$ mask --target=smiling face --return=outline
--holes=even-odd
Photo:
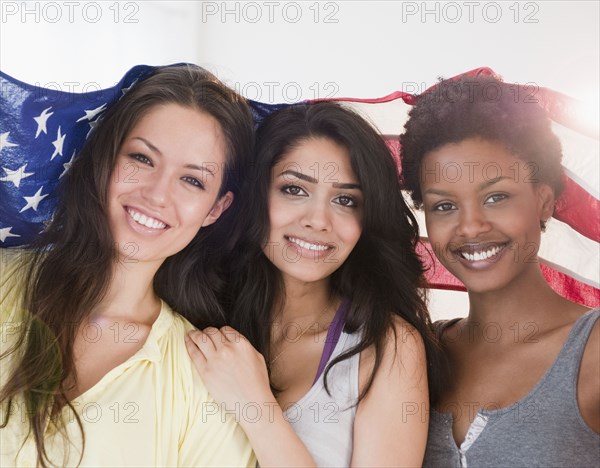
[[[108,210],[111,233],[122,261],[145,261],[161,263],[166,258],[184,249],[201,228],[215,222],[232,200],[231,192],[217,200],[222,178],[222,168],[225,162],[225,146],[220,127],[213,117],[197,110],[174,104],[156,106],[142,117],[125,138],[119,152],[108,189]]]
[[[303,282],[312,282],[327,278],[344,263],[360,238],[363,200],[358,180],[351,167],[349,154],[345,148],[326,138],[311,138],[302,142],[282,157],[272,169],[269,197],[270,234],[263,252],[281,272],[285,281],[292,280]]]
[[[535,166],[516,157],[499,144],[475,138],[464,140],[456,144],[447,144],[427,154],[423,159],[421,167],[421,191],[428,235],[437,256],[443,265],[466,285],[469,292],[485,292],[501,289],[517,281],[526,284],[523,280],[538,269],[537,256],[541,235],[540,221],[548,219],[552,215],[554,198],[552,189],[547,185],[535,182]]]

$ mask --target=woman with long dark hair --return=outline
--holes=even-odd
[[[30,250],[7,254],[10,260],[0,279],[0,305],[2,361],[0,396],[2,407],[0,465],[167,466],[187,465],[206,466],[254,465],[251,449],[240,427],[220,413],[205,411],[211,400],[183,347],[185,333],[193,328],[175,309],[199,327],[225,323],[216,295],[218,285],[216,244],[225,246],[235,211],[227,208],[239,191],[241,168],[253,148],[253,122],[246,102],[205,70],[192,66],[163,67],[133,87],[107,112],[74,162],[63,185],[58,210],[46,231]]]
[[[419,239],[417,223],[402,198],[396,165],[383,139],[362,117],[333,102],[293,106],[271,115],[258,129],[255,171],[246,184],[240,222],[241,238],[231,262],[231,279],[226,300],[233,327],[213,328],[191,333],[186,344],[206,385],[225,411],[233,412],[246,432],[262,466],[416,466],[422,462],[427,434],[430,383],[432,399],[436,398],[439,374],[427,370],[426,355],[431,359],[430,369],[436,368],[437,353],[423,296],[423,267],[414,250]]]

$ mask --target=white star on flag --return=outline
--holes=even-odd
[[[19,146],[19,145],[8,141],[8,139],[10,132],[6,132],[1,134],[0,135],[0,152],[3,148],[8,147],[10,147]]]
[[[75,122],[79,122],[83,120],[88,120],[88,121],[92,120],[95,116],[102,112],[106,107],[106,103],[105,103],[100,106],[94,109],[90,110],[84,110],[85,114]]]
[[[53,106],[44,109],[40,115],[34,118],[38,126],[37,127],[35,138],[37,139],[41,132],[47,134],[47,128],[46,126],[48,118],[54,114],[53,112],[48,112]]]
[[[51,162],[57,154],[61,156],[62,156],[63,146],[66,135],[61,135],[61,128],[59,125],[57,135],[57,139],[54,141],[52,143],[55,148],[55,150],[51,157]]]
[[[20,211],[20,213],[27,210],[31,208],[35,211],[37,211],[38,206],[41,200],[42,200],[49,195],[47,194],[42,195],[41,193],[43,189],[43,186],[39,188],[39,189],[34,196],[28,197],[23,197],[27,202],[27,203]]]
[[[5,167],[2,167],[6,174],[6,176],[0,177],[0,181],[8,182],[12,182],[15,187],[19,188],[21,180],[34,174],[33,172],[29,173],[25,171],[27,164],[26,164],[16,170],[12,170]]]
[[[123,96],[124,95],[132,88],[130,87],[132,87],[136,84],[138,80],[136,79],[130,86],[121,90]]]
[[[101,118],[100,118],[97,120],[88,122],[89,126],[90,126],[90,130],[88,132],[86,136],[86,140],[87,139],[92,131],[97,125]]]
[[[74,151],[69,161],[68,162],[63,164],[64,169],[60,176],[59,175],[59,179],[63,177],[67,172],[70,168],[75,157],[76,153],[76,151]]]
[[[8,237],[22,237],[19,235],[11,233],[12,227],[8,227],[6,228],[0,228],[0,241],[4,243],[5,239]]]

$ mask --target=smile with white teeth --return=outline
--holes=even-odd
[[[462,250],[458,252],[462,257],[471,262],[475,261],[486,260],[498,254],[504,247],[504,245],[499,245],[501,246],[496,245],[486,250],[471,253]]]
[[[297,245],[304,249],[315,251],[324,251],[330,249],[331,247],[327,245],[309,243],[309,242],[297,238],[291,237],[287,237],[288,241]]]
[[[158,229],[163,229],[167,227],[166,224],[154,218],[149,217],[134,210],[128,207],[127,210],[128,214],[139,224],[149,228]]]

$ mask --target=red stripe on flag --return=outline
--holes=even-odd
[[[386,136],[386,143],[397,165],[398,173],[401,174],[400,148],[399,140],[397,136]]]
[[[307,100],[307,102],[317,102],[324,101],[345,102],[375,104],[390,102],[401,98],[406,104],[413,105],[415,104],[416,96],[402,91],[395,91],[385,96],[377,98],[363,98],[341,97],[331,97]],[[461,78],[464,76],[471,76],[475,77],[482,76],[496,76],[492,69],[485,67],[480,67],[455,76],[449,79],[452,80],[456,80]],[[428,92],[435,88],[439,85],[436,83],[425,90],[424,93]]]
[[[553,217],[567,224],[583,235],[596,242],[600,242],[600,201],[588,192],[572,179],[565,175],[563,178],[565,188],[563,193],[556,203]]]
[[[531,102],[536,102],[546,110],[550,119],[558,123],[579,133],[597,140],[600,136],[598,126],[588,119],[586,115],[584,103],[569,96],[545,87],[538,87],[535,84],[534,92],[529,93],[532,99]],[[532,85],[519,85],[521,89],[531,88]]]
[[[542,272],[546,280],[555,291],[562,296],[572,301],[594,308],[600,306],[600,290],[592,286],[577,280],[564,273],[557,270],[548,265],[545,265],[542,260],[541,266]]]
[[[570,300],[593,308],[600,306],[600,290],[592,286],[577,280],[564,273],[559,271],[548,265],[541,263],[541,267],[542,273],[549,285],[560,295]],[[426,277],[430,288],[461,291],[466,291],[464,285],[441,264],[433,252],[431,246],[428,241],[422,239],[417,248],[417,251],[427,270]]]
[[[378,98],[351,98],[347,97],[323,98],[309,100],[309,102],[329,101],[342,102],[362,103],[371,104],[377,104],[390,102],[394,101],[398,99],[402,99],[406,104],[414,105],[415,101],[415,96],[411,94],[404,92],[400,91],[396,91],[388,95]]]

